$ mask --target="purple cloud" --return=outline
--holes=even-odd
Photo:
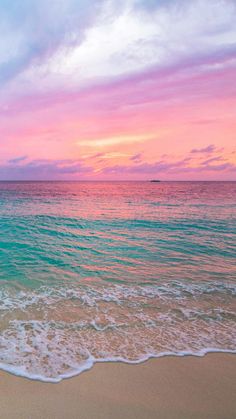
[[[70,176],[77,175],[77,177],[81,175],[82,177],[86,174],[88,175],[93,173],[92,167],[84,165],[82,161],[78,160],[33,160],[29,162],[21,164],[24,159],[17,160],[13,166],[13,161],[10,162],[10,164],[0,165],[0,180],[35,180],[62,179],[66,177],[66,175]]]
[[[16,164],[21,162],[27,159],[28,156],[26,155],[22,156],[21,156],[8,160],[8,163],[12,164]]]
[[[31,65],[37,65],[42,59],[46,59],[62,45],[69,47],[81,41],[84,35],[85,30],[89,27],[103,6],[103,0],[94,0],[92,6],[86,0],[68,0],[60,2],[60,7],[57,2],[49,2],[46,0],[42,0],[32,3],[27,0],[13,0],[10,2],[3,0],[0,3],[0,23],[3,28],[3,35],[6,47],[2,53],[8,52],[7,58],[0,63],[0,80],[2,84],[13,78]],[[0,57],[1,55],[1,45],[0,47]]]
[[[192,153],[214,153],[212,152],[216,151],[216,149],[215,145],[212,144],[208,146],[203,148],[195,149],[193,149],[189,152]]]
[[[110,166],[103,169],[103,174],[107,175],[126,174],[124,175],[131,174],[142,175],[152,175],[167,174],[165,175],[174,174],[179,174],[188,172],[191,173],[197,173],[207,171],[214,171],[218,172],[221,171],[236,171],[236,165],[227,162],[222,164],[216,165],[212,165],[207,163],[207,161],[200,166],[196,167],[192,167],[188,165],[190,158],[186,158],[175,162],[162,161],[158,161],[154,163],[144,163],[131,166],[119,165]],[[220,160],[220,158],[216,158],[215,161]],[[214,159],[209,159],[212,161]]]
[[[213,157],[208,159],[203,162],[202,161],[202,165],[208,165],[208,164],[213,162],[220,161],[224,160],[222,156],[215,156],[217,157]]]
[[[236,165],[235,165],[231,163],[227,162],[222,164],[216,165],[205,165],[203,166],[198,168],[198,170],[216,171],[225,171],[225,170],[229,171],[236,172]]]
[[[139,154],[136,154],[130,157],[130,160],[135,162],[136,163],[140,162],[141,161],[142,153],[137,153]]]
[[[95,159],[104,157],[105,154],[103,153],[97,153],[93,155],[89,158],[91,159]]]

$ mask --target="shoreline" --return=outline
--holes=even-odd
[[[147,362],[150,360],[152,360],[169,357],[177,358],[188,357],[195,357],[200,358],[204,357],[209,354],[229,354],[233,355],[236,354],[236,350],[226,349],[208,348],[204,348],[206,349],[199,350],[199,352],[194,353],[190,351],[181,351],[177,353],[167,352],[163,352],[157,355],[153,355],[151,354],[141,359],[132,361],[124,358],[111,358],[97,359],[89,358],[84,366],[80,368],[73,372],[60,375],[58,378],[49,378],[38,375],[27,375],[19,369],[12,367],[5,367],[5,364],[0,363],[0,375],[1,372],[5,373],[31,381],[35,381],[43,383],[58,384],[65,380],[77,377],[93,369],[95,365],[100,364],[112,364],[139,365]]]
[[[65,379],[58,383],[47,383],[16,376],[3,371],[0,372],[0,418],[19,419],[51,419],[55,418],[62,419],[101,419],[120,418],[135,419],[234,419],[236,415],[236,357],[234,353],[209,353],[202,357],[189,355],[181,356],[165,356],[158,358],[153,358],[139,364],[130,364],[119,362],[96,363],[93,368],[72,378]]]

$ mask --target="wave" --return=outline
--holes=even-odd
[[[235,316],[234,307],[236,291],[234,284],[212,283],[204,282],[196,284],[185,283],[176,280],[156,285],[130,285],[95,283],[85,283],[45,287],[30,291],[7,286],[1,290],[0,313],[2,317],[0,343],[0,368],[18,375],[39,380],[53,382],[78,374],[92,367],[94,363],[112,361],[117,362],[140,363],[150,358],[168,355],[193,355],[200,356],[210,351],[236,352]]]
[[[30,374],[26,372],[24,367],[16,367],[1,363],[0,364],[0,369],[13,375],[25,378],[32,380],[50,383],[58,383],[65,379],[71,378],[77,376],[86,371],[90,370],[95,364],[100,363],[115,363],[119,362],[127,364],[140,364],[145,362],[150,359],[159,358],[170,356],[182,357],[187,356],[191,356],[202,357],[210,353],[217,353],[236,354],[236,350],[215,348],[205,348],[200,351],[196,352],[187,351],[175,352],[164,352],[157,354],[150,354],[137,360],[133,361],[128,360],[121,357],[116,357],[96,359],[90,357],[83,366],[80,366],[72,372],[59,375],[57,378],[49,378],[45,376],[38,374]]]

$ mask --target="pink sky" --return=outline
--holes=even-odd
[[[119,8],[116,1],[89,2],[69,0],[49,7],[43,0],[31,11],[28,2],[21,2],[21,8],[17,8],[17,0],[10,5],[0,5],[0,14],[5,30],[0,46],[0,78],[2,86],[0,100],[0,179],[144,179],[157,178],[165,180],[236,180],[236,26],[236,6],[234,1],[194,1],[176,0],[163,2],[159,1],[120,1]],[[22,13],[25,17],[22,24]]]

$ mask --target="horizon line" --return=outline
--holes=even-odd
[[[64,179],[66,180],[58,179],[0,179],[0,183],[9,182],[15,183],[18,182],[42,182],[40,183],[47,182],[80,182],[148,182],[152,183],[153,181],[157,179],[119,179],[121,180],[113,179],[98,179],[100,180],[92,179],[76,179],[78,180],[70,179]],[[205,179],[191,180],[176,180],[174,179],[170,180],[162,179],[164,180],[159,179],[158,178],[156,183],[171,182],[236,182],[236,180],[222,179],[221,180],[217,179],[209,180]]]

